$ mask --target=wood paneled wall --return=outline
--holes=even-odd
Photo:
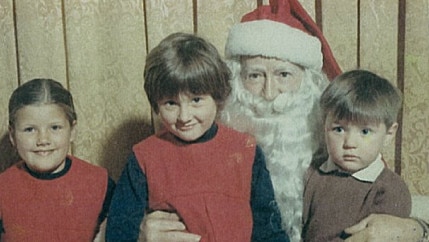
[[[252,10],[259,4],[266,4],[267,0],[72,0],[0,0],[0,166],[3,170],[12,163],[16,157],[9,143],[7,131],[7,105],[10,94],[17,86],[30,79],[38,77],[54,78],[64,84],[73,94],[78,114],[78,137],[71,151],[75,155],[108,169],[115,180],[119,175],[133,144],[153,133],[152,115],[143,88],[143,70],[146,53],[159,43],[162,38],[175,31],[196,32],[216,45],[222,54],[229,28],[240,20],[242,15]],[[334,0],[299,0],[322,28],[341,67],[345,70],[360,68],[371,70],[389,79],[403,91],[405,103],[400,119],[402,128],[395,143],[384,152],[390,166],[403,176],[413,194],[429,195],[429,82],[429,0],[360,0],[352,1]]]

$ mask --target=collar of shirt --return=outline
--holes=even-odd
[[[351,174],[351,177],[352,176],[358,180],[366,182],[374,182],[383,170],[385,167],[384,163],[381,158],[381,154],[379,154],[375,160],[374,162],[373,162],[368,166],[356,172]],[[349,172],[343,170],[339,167],[329,158],[328,159],[328,160],[322,164],[319,168],[319,170],[325,173],[333,172],[334,171],[338,171],[344,173],[350,174]]]
[[[60,177],[66,174],[70,169],[72,164],[72,159],[67,156],[65,159],[65,164],[64,168],[60,171],[56,173],[41,173],[34,171],[32,171],[24,162],[25,168],[30,175],[38,179],[45,180],[52,180]]]

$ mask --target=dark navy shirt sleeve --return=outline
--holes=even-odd
[[[281,222],[281,216],[274,195],[274,191],[269,172],[266,167],[265,160],[265,156],[258,145],[256,149],[255,159],[252,172],[251,197],[251,206],[253,217],[253,223],[252,242],[265,242],[269,241],[274,242],[289,242],[289,238],[285,231],[282,229]]]
[[[109,177],[108,176],[108,180],[106,193],[103,205],[102,210],[99,216],[98,220],[98,224],[101,224],[107,216],[113,195],[113,194],[115,187],[116,184],[115,184],[114,180]]]
[[[139,228],[144,216],[148,203],[148,196],[147,179],[139,165],[137,159],[133,153],[129,158],[127,163],[116,185],[108,215],[106,233],[106,241],[137,241],[139,234]]]

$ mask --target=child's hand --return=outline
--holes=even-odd
[[[140,226],[139,242],[194,242],[200,240],[201,236],[193,234],[186,232],[186,228],[184,224],[179,221],[179,217],[175,213],[171,213],[160,211],[156,211],[146,215]]]

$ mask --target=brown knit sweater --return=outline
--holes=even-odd
[[[304,194],[303,227],[303,241],[342,241],[348,236],[344,234],[343,230],[348,227],[355,224],[372,213],[380,213],[389,214],[402,217],[408,217],[411,210],[411,198],[410,193],[406,185],[399,175],[385,168],[373,183],[360,181],[348,174],[337,171],[326,173],[314,168],[310,168],[309,175]]]

